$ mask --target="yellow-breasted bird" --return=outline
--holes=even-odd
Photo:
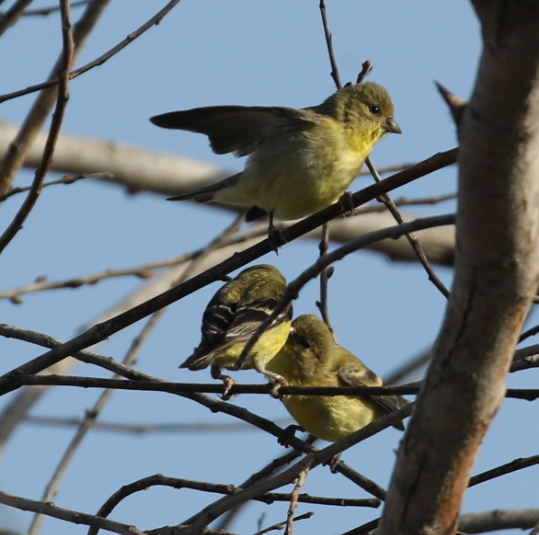
[[[357,357],[335,342],[331,333],[325,323],[314,315],[301,315],[293,321],[291,332],[286,343],[280,351],[268,364],[267,369],[283,376],[290,386],[320,387],[369,386],[383,386],[383,380],[363,364]],[[374,420],[398,409],[400,404],[409,403],[402,398],[395,396],[309,396],[293,395],[282,400],[288,411],[307,432],[327,441],[336,441],[367,425]],[[402,423],[398,428],[403,429]]]
[[[201,342],[194,352],[180,367],[195,370],[203,369],[211,364],[212,377],[225,380],[228,390],[234,381],[220,373],[220,367],[232,368],[240,356],[247,342],[263,321],[271,314],[286,288],[286,281],[280,272],[272,265],[257,265],[244,270],[220,289],[209,302],[203,316]],[[290,303],[276,318],[255,344],[248,357],[240,369],[255,369],[272,380],[286,383],[280,375],[266,370],[266,364],[283,346],[289,334],[293,309]]]
[[[282,107],[215,106],[172,112],[152,117],[150,122],[163,128],[187,130],[208,135],[212,150],[218,154],[233,153],[238,156],[249,155],[244,171],[194,192],[169,198],[173,200],[193,199],[198,202],[214,201],[255,206],[247,215],[247,221],[258,218],[262,209],[270,214],[270,232],[273,228],[273,216],[286,220],[298,219],[312,214],[337,201],[358,174],[365,160],[375,144],[388,132],[402,133],[394,118],[394,109],[388,92],[377,83],[363,82],[340,89],[318,106],[301,109]]]

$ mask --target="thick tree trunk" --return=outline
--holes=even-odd
[[[468,478],[486,429],[502,403],[505,390],[505,377],[517,339],[538,283],[539,258],[538,241],[539,219],[539,11],[537,1],[474,0],[474,6],[482,24],[484,48],[473,96],[460,125],[461,149],[459,153],[460,172],[455,281],[445,320],[434,350],[434,357],[414,415],[400,449],[380,529],[381,535],[454,533]]]

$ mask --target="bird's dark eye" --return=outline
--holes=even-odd
[[[311,348],[311,344],[306,340],[302,338],[299,341],[302,347],[306,349],[310,349]]]
[[[371,105],[369,108],[369,109],[371,113],[376,115],[380,113],[380,107],[379,107],[375,105]]]

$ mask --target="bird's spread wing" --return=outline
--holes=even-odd
[[[369,369],[365,367],[363,367],[346,364],[338,368],[337,372],[339,377],[346,385],[353,386],[384,386],[382,379]],[[399,407],[396,396],[373,396],[371,399],[377,403],[388,413],[392,412],[398,409]]]
[[[284,131],[290,131],[302,127],[314,126],[318,123],[316,114],[310,111],[283,107],[216,106],[211,107],[197,108],[190,110],[172,112],[152,117],[151,122],[156,125],[165,128],[186,130],[206,134],[209,138],[211,147],[215,153],[222,154],[233,152],[238,156],[243,156],[251,153],[267,138]]]

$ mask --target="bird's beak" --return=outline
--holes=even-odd
[[[384,125],[384,129],[389,133],[393,133],[402,134],[402,131],[396,122],[393,118],[388,118],[390,119],[387,119]]]

